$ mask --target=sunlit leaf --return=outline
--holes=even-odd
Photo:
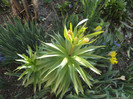
[[[78,26],[86,22],[88,19],[85,19],[81,21],[76,25]]]

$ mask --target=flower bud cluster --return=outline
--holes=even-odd
[[[75,38],[74,36],[74,43],[78,43],[78,41],[83,43],[80,44],[84,44],[89,42],[89,38],[85,37],[87,38],[82,38],[84,37],[80,38],[76,36]],[[70,29],[67,33],[67,36],[69,40],[72,40],[73,33]],[[81,40],[80,41],[80,39],[81,39]]]

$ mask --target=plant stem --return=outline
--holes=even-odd
[[[72,47],[69,53],[69,55],[70,57],[72,53],[74,49],[74,48],[73,44]]]

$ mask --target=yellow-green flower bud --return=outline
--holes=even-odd
[[[69,29],[68,34],[72,35],[74,33],[70,30]]]
[[[71,39],[71,35],[69,34],[67,34],[68,39]]]
[[[89,38],[84,38],[83,41],[84,43],[88,43],[89,42]]]

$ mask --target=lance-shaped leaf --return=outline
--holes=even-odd
[[[37,58],[38,59],[44,58],[53,57],[62,56],[59,54],[54,54],[50,55],[44,55]]]
[[[45,77],[42,79],[42,81],[45,80],[46,77],[55,70],[60,67],[62,68],[67,64],[67,58],[64,58],[61,63],[60,63],[60,60],[59,60],[55,63],[55,65],[52,66]],[[59,65],[57,65],[58,63]],[[60,63],[60,64],[59,63]]]
[[[61,52],[63,52],[61,48],[58,47],[51,43],[45,43],[45,45],[46,45],[57,50]]]
[[[79,94],[79,89],[78,84],[76,79],[77,73],[75,71],[74,64],[69,64],[68,67],[69,65],[70,76],[72,81],[74,85],[74,88],[77,94]]]
[[[83,19],[85,20],[80,21],[77,25],[76,27],[86,22],[87,21],[89,20],[87,19]]]
[[[73,51],[73,55],[80,55],[94,50],[98,48],[105,47],[103,46],[88,46],[90,47],[80,49],[75,51],[74,53]]]
[[[96,73],[100,75],[101,73],[102,72],[97,69],[84,59],[80,57],[76,56],[74,56],[73,59],[74,59],[78,62],[84,66],[89,68]]]
[[[87,85],[91,88],[92,85],[84,71],[78,64],[76,67],[78,69],[76,69],[80,75],[82,79],[83,79],[86,84],[87,82]]]
[[[88,37],[90,39],[104,32],[105,31],[99,31],[92,33],[85,36],[86,37]]]

